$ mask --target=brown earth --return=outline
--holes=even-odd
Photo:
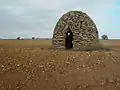
[[[82,51],[68,51],[70,50],[64,51],[55,51],[48,48],[51,48],[51,41],[49,40],[1,40],[0,43],[0,90],[120,90],[120,70],[119,72],[120,64],[120,40],[115,40],[101,41],[103,45],[112,49],[112,51]]]

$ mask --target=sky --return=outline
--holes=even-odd
[[[25,38],[37,37],[46,38],[51,38],[53,34],[53,31],[57,22],[61,16],[65,13],[69,11],[74,10],[82,11],[86,13],[92,18],[96,25],[99,33],[99,37],[104,34],[109,35],[107,36],[111,39],[120,39],[120,0],[0,0],[0,38],[15,38],[19,36]]]

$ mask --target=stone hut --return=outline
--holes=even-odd
[[[60,18],[55,27],[53,34],[52,42],[54,50],[55,49],[68,49],[83,50],[88,47],[92,45],[94,45],[98,43],[99,42],[98,38],[99,40],[98,32],[97,28],[94,22],[87,14],[82,12],[83,11],[70,11],[66,13]]]

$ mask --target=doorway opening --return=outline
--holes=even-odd
[[[65,48],[68,49],[74,48],[73,47],[73,42],[72,44],[73,38],[73,34],[71,30],[69,29],[66,34],[65,44]]]

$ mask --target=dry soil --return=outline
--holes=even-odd
[[[115,40],[101,41],[103,45],[112,49],[111,51],[68,51],[70,50],[64,51],[59,51],[48,49],[51,48],[51,41],[49,40],[1,40],[0,43],[0,90],[120,90],[120,40]]]

